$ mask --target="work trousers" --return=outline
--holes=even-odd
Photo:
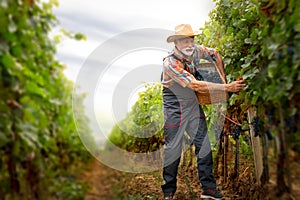
[[[211,147],[207,132],[207,128],[205,116],[201,105],[199,105],[194,91],[188,88],[184,88],[177,84],[176,84],[169,88],[164,88],[163,91],[164,122],[164,137],[165,141],[164,150],[164,158],[163,177],[165,182],[162,186],[162,189],[165,195],[176,192],[178,165],[179,165],[182,152],[186,150],[192,142],[195,146],[195,153],[197,157],[197,165],[199,180],[204,190],[209,188],[216,189],[216,184],[212,172],[212,166],[213,164]],[[190,142],[185,142],[184,137],[188,137]]]

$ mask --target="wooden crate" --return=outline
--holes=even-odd
[[[197,70],[202,76],[204,80],[203,81],[222,84],[226,83],[226,79],[224,71],[223,65],[220,65],[219,68],[214,63],[210,62],[201,62],[197,67],[196,65]],[[228,98],[228,96],[224,86],[224,91],[218,91],[218,92],[211,90],[209,92],[203,93],[196,93],[197,95],[198,100],[199,104],[203,105],[210,104],[218,103],[222,102],[226,102]]]

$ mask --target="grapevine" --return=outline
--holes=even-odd
[[[251,0],[247,1],[239,0],[215,0],[216,4],[216,8],[210,12],[210,19],[201,29],[202,33],[197,39],[197,43],[217,49],[223,57],[227,78],[227,82],[231,82],[235,80],[243,79],[247,85],[245,89],[238,94],[230,94],[228,110],[226,118],[237,126],[240,125],[245,130],[249,126],[253,131],[255,136],[261,136],[251,140],[262,140],[262,146],[264,158],[264,178],[269,177],[268,170],[269,161],[267,158],[270,147],[264,136],[270,140],[276,138],[279,143],[279,147],[277,173],[277,188],[280,194],[289,191],[288,185],[291,185],[290,173],[282,173],[282,171],[289,172],[288,166],[289,162],[286,155],[292,148],[298,155],[300,151],[298,147],[300,129],[298,121],[300,108],[299,104],[300,98],[299,75],[300,77],[300,54],[295,52],[300,52],[300,1],[263,1]],[[248,120],[247,111],[250,107],[256,111],[252,121]],[[236,138],[238,134],[234,133],[232,137]],[[230,130],[230,127],[224,127],[225,130]],[[238,113],[243,113],[237,118]]]
[[[55,59],[55,44],[49,36],[50,29],[58,22],[52,12],[52,7],[58,1],[43,2],[36,0],[23,0],[19,1],[1,0],[0,7],[0,21],[1,25],[0,36],[0,143],[0,199],[79,199],[84,197],[84,190],[81,183],[76,180],[74,171],[80,164],[89,160],[89,156],[76,133],[76,127],[74,122],[71,101],[73,85],[64,75],[63,71],[65,67]],[[87,125],[87,119],[83,114],[78,126],[88,135],[90,131]],[[83,98],[77,93],[78,103],[77,109],[83,109]],[[70,187],[77,187],[78,191],[70,191]]]

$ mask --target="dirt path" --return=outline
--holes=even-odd
[[[80,176],[82,181],[89,183],[90,190],[86,195],[86,200],[158,200],[163,198],[160,185],[163,183],[161,175],[161,171],[157,171],[145,174],[136,174],[121,172],[110,168],[100,163],[99,161],[95,160],[87,165]],[[286,195],[279,198],[272,194],[275,192],[273,188],[275,184],[271,182],[269,185],[270,192],[265,197],[259,197],[254,194],[259,195],[260,188],[251,182],[248,175],[246,175],[240,178],[239,182],[230,181],[227,185],[225,184],[222,191],[228,200],[241,199],[260,199],[300,200],[300,194],[299,187],[295,185],[293,195]],[[200,195],[202,190],[197,177],[198,177],[196,167],[191,166],[189,167],[180,165],[178,176],[178,188],[176,194],[176,200],[200,200]],[[219,183],[220,187],[223,184]]]
[[[108,167],[95,160],[88,165],[83,171],[80,179],[85,182],[89,183],[90,191],[86,195],[86,200],[149,200],[154,200],[163,199],[163,195],[161,189],[161,185],[163,182],[161,175],[161,171],[157,171],[145,174],[138,174],[126,173],[115,170]],[[176,195],[176,199],[183,200],[196,200],[200,199],[201,187],[197,180],[197,173],[194,167],[180,167],[178,174],[178,187]]]
[[[90,191],[86,195],[86,200],[113,200],[126,199],[130,200],[133,199],[137,200],[156,199],[162,199],[163,197],[161,189],[161,185],[163,182],[161,176],[161,171],[158,171],[145,174],[138,174],[126,173],[115,170],[107,167],[96,160],[90,163],[89,163],[83,171],[80,176],[80,180],[89,183]],[[197,182],[197,177],[193,169],[185,171],[183,168],[180,168],[178,175],[178,191],[176,194],[177,199],[186,200],[197,199],[201,199],[196,196],[200,196],[201,186]]]
[[[90,190],[86,195],[86,200],[112,200],[114,197],[112,185],[116,182],[120,175],[120,172],[119,172],[108,167],[102,164],[98,161],[94,160],[86,166],[86,170],[85,168],[80,176],[80,180],[89,184]]]

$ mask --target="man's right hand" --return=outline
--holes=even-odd
[[[192,89],[200,93],[214,92],[221,91],[231,92],[235,93],[239,92],[246,86],[244,82],[244,80],[235,81],[228,84],[221,84],[208,82],[202,81],[198,81],[195,79],[193,80],[192,80],[188,86]]]
[[[227,92],[231,92],[236,93],[240,92],[246,85],[244,82],[244,80],[237,80],[239,81],[234,81],[230,83],[225,85],[225,89]]]

